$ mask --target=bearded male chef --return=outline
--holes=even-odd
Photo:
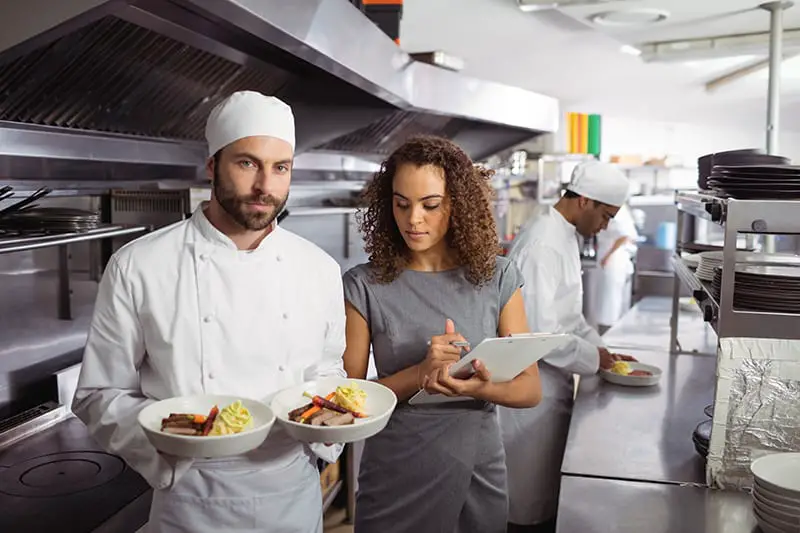
[[[188,220],[166,227],[126,245],[111,258],[101,281],[73,409],[102,447],[120,456],[155,489],[148,530],[152,533],[260,532],[313,533],[322,532],[321,494],[316,460],[309,448],[291,439],[276,425],[261,448],[239,457],[211,460],[183,460],[158,453],[137,424],[137,413],[151,402],[177,396],[200,394],[223,394],[262,399],[283,388],[322,376],[344,376],[341,357],[345,347],[343,291],[338,263],[314,245],[278,226],[275,219],[287,201],[295,142],[294,119],[290,107],[278,99],[247,91],[234,93],[213,109],[205,125],[209,151],[207,171],[213,182],[212,200],[201,205]],[[341,451],[341,446],[314,445],[314,453],[332,462]]]
[[[583,296],[580,253],[578,237],[589,238],[606,228],[626,199],[628,192],[628,179],[614,167],[598,162],[588,162],[575,167],[566,192],[554,206],[543,209],[528,222],[513,243],[508,256],[520,269],[526,281],[522,290],[530,331],[573,334],[567,348],[547,356],[539,365],[542,383],[542,401],[535,409],[498,408],[506,453],[509,499],[509,531],[554,531],[562,460],[571,414],[574,391],[573,374],[593,375],[601,368],[609,368],[615,360],[632,358],[611,353],[605,348],[598,333],[588,325],[583,315]]]

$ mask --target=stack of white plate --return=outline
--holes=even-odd
[[[698,268],[700,259],[700,254],[685,253],[680,257],[688,267],[694,269]]]
[[[723,266],[723,255],[721,251],[701,252],[696,274],[698,278],[704,281],[713,281],[715,272],[715,268]]]
[[[790,254],[764,253],[745,251],[740,250],[736,252],[736,263],[742,263],[758,265],[800,266],[800,256]],[[710,251],[700,253],[700,258],[696,273],[697,277],[704,281],[710,282],[714,280],[715,268],[721,268],[723,263],[723,251]]]
[[[753,506],[756,519],[761,529],[766,533],[797,533],[800,529],[800,453],[778,453],[765,456],[754,461],[751,465],[751,470],[754,476],[753,497]]]

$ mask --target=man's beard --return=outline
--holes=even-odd
[[[226,213],[239,225],[245,229],[252,231],[260,231],[269,227],[285,206],[288,199],[288,195],[282,199],[272,195],[258,195],[238,196],[228,180],[222,179],[216,167],[213,187],[214,195],[217,201]],[[263,212],[247,210],[246,203],[274,206],[272,211]]]

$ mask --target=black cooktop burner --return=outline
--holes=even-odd
[[[147,519],[147,508],[139,512],[139,497],[149,498],[147,484],[118,457],[105,453],[91,438],[82,422],[75,418],[70,418],[50,428],[0,451],[0,533],[92,533],[102,526],[103,530],[115,533],[135,533]],[[109,520],[126,508],[138,510],[132,515],[125,514],[124,524],[109,528]]]
[[[116,456],[94,451],[80,451],[44,455],[27,460],[0,471],[0,492],[11,496],[28,497],[52,497],[68,495],[99,487],[116,478],[125,468],[124,462]]]

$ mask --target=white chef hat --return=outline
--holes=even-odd
[[[206,123],[205,133],[209,151],[209,157],[226,146],[245,137],[256,136],[270,136],[286,141],[295,149],[295,125],[291,107],[279,99],[253,91],[240,91],[232,94],[212,109]]]
[[[616,207],[622,206],[627,199],[630,187],[628,178],[618,169],[612,165],[595,161],[589,161],[576,166],[573,171],[567,189],[581,196]]]

